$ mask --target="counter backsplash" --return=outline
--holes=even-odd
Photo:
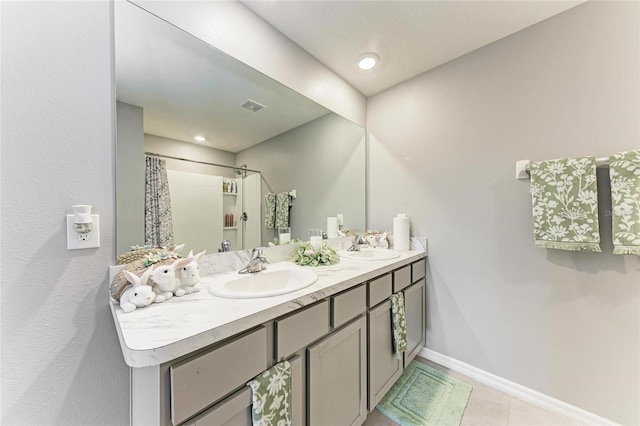
[[[200,263],[200,270],[201,276],[230,272],[235,270],[239,270],[247,265],[251,254],[251,250],[236,250],[238,251],[206,254],[202,259]],[[297,244],[286,244],[281,246],[265,247],[264,251],[264,255],[271,263],[287,261]],[[324,240],[328,245],[337,250],[345,250],[352,244],[353,237],[341,237]],[[411,250],[423,250],[427,253],[427,238],[412,237],[410,241],[411,245]],[[109,276],[109,283],[111,283],[113,277],[123,267],[119,265],[110,267]],[[188,247],[184,249],[188,251]]]

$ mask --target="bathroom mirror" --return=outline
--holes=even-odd
[[[172,225],[162,215],[153,222],[163,233],[169,224],[177,243],[186,243],[188,249],[216,252],[224,238],[231,241],[232,250],[268,244],[276,235],[276,227],[265,227],[265,195],[269,193],[294,193],[289,212],[291,238],[308,239],[308,228],[326,228],[326,217],[343,213],[345,229],[363,230],[365,221],[365,134],[362,128],[218,50],[210,45],[129,2],[116,2],[114,8],[117,132],[116,181],[117,207],[117,249],[119,254],[145,241],[145,220],[149,222],[149,206],[145,206],[145,191],[152,198],[165,192],[155,190],[156,177],[148,178],[149,166],[154,170],[160,160],[166,170]]]

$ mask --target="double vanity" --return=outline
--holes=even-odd
[[[111,306],[125,361],[131,367],[131,425],[251,425],[251,389],[244,385],[250,380],[276,363],[286,359],[292,366],[292,412],[294,425],[360,425],[424,345],[425,333],[425,288],[426,254],[423,249],[398,253],[396,258],[365,260],[343,256],[337,265],[303,269],[299,279],[305,279],[304,270],[317,274],[317,281],[298,290],[268,297],[232,298],[215,296],[207,289],[238,279],[237,271],[202,276],[202,291],[125,314],[115,303]],[[408,347],[399,357],[393,355],[390,295],[404,292]],[[266,271],[294,276],[301,271],[294,264],[272,260]],[[266,256],[277,258],[283,248],[266,249]],[[207,262],[220,264],[221,255],[213,255]],[[205,262],[201,269],[210,271]]]

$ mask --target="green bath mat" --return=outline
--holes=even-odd
[[[471,386],[417,361],[413,361],[376,408],[402,426],[459,426],[472,390]]]

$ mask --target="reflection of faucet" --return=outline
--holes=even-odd
[[[367,240],[366,242],[365,234],[356,234],[354,237],[352,244],[347,250],[348,251],[360,251],[361,246],[366,245],[368,245]]]
[[[243,268],[239,271],[240,274],[253,273],[259,272],[266,269],[265,263],[269,263],[267,259],[263,256],[263,247],[257,247],[253,249],[252,248],[251,257],[247,266]]]
[[[227,252],[231,251],[231,245],[230,241],[229,241],[225,239],[225,240],[222,241],[221,246],[218,250],[220,252]]]

